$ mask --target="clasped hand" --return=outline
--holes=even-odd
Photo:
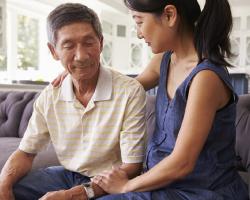
[[[85,190],[83,186],[77,186],[68,190],[64,190],[49,192],[41,198],[38,200],[88,200],[88,199],[86,195]]]
[[[127,192],[127,185],[129,181],[128,177],[126,172],[120,168],[116,167],[113,166],[111,170],[105,170],[90,180],[99,186],[106,192],[110,194],[125,193]]]

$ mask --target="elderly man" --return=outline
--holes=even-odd
[[[102,171],[113,166],[120,166],[127,174],[131,178],[140,174],[144,157],[146,144],[145,134],[146,130],[145,119],[145,105],[146,99],[144,90],[138,82],[124,75],[112,70],[104,68],[100,63],[100,56],[103,46],[102,28],[98,18],[94,11],[81,4],[66,3],[59,6],[52,11],[47,19],[48,46],[54,59],[60,61],[69,74],[63,82],[61,88],[55,88],[51,85],[46,87],[34,104],[34,111],[23,139],[19,147],[8,160],[0,176],[0,200],[7,200],[14,199],[36,200],[40,198],[44,199],[94,199],[105,194],[98,186],[90,182],[90,178]],[[58,158],[62,166],[36,170],[26,175],[30,170],[36,154],[48,148],[51,141],[54,145]]]

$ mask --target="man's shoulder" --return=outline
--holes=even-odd
[[[47,98],[56,97],[60,94],[60,90],[62,90],[58,87],[55,87],[51,84],[50,84],[46,86],[41,93],[39,97],[40,98],[44,98],[42,99]]]
[[[117,71],[110,69],[109,70],[112,75],[113,81],[114,86],[115,85],[119,85],[124,87],[125,88],[134,90],[135,89],[139,87],[143,87],[142,86],[137,80],[126,75]]]

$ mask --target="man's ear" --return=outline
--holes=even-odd
[[[176,7],[172,5],[169,5],[165,7],[163,14],[163,16],[168,22],[169,27],[173,27],[176,23],[178,15],[178,13]]]
[[[59,60],[60,60],[58,57],[58,56],[53,46],[49,43],[47,43],[47,45],[51,53],[53,58],[58,61]]]
[[[104,37],[102,36],[100,40],[100,54],[103,50],[103,41]]]

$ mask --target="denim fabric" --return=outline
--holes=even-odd
[[[64,168],[60,166],[55,166],[57,167],[51,167],[44,169],[39,169],[32,172],[27,175],[21,179],[14,185],[13,190],[14,195],[16,200],[37,200],[43,196],[48,192],[52,191],[67,190],[77,185],[90,182],[90,178],[82,175],[78,173],[67,170]]]
[[[174,148],[183,119],[187,102],[187,96],[191,80],[200,70],[211,70],[218,74],[231,90],[234,96],[234,102],[224,109],[217,112],[210,132],[198,159],[194,171],[188,177],[176,181],[158,190],[148,192],[111,195],[101,198],[102,200],[115,199],[134,199],[139,200],[141,199],[154,200],[158,199],[181,200],[249,200],[247,187],[239,175],[234,164],[236,158],[235,145],[236,132],[235,129],[236,105],[238,97],[233,88],[229,77],[223,67],[214,64],[208,61],[203,62],[195,67],[189,75],[177,89],[174,97],[171,101],[167,95],[166,86],[168,69],[172,52],[168,51],[164,55],[161,63],[160,74],[156,104],[156,126],[153,134],[149,142],[148,147],[146,161],[146,168],[145,172],[149,170],[166,157],[170,155]]]

